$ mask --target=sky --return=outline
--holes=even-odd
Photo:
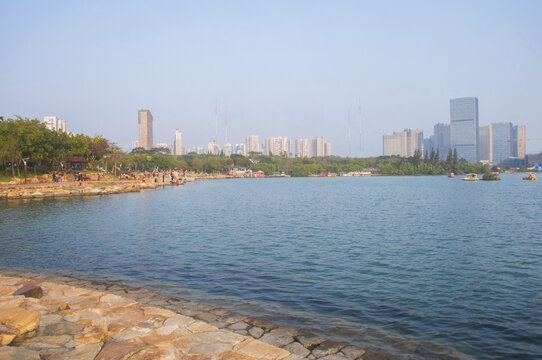
[[[361,103],[361,156],[382,156],[382,135],[407,128],[423,129],[425,137],[432,135],[434,123],[449,122],[449,99],[475,95],[479,100],[480,126],[503,121],[526,125],[528,137],[542,137],[542,1],[242,1],[0,1],[2,28],[0,35],[0,115],[42,119],[49,114],[66,119],[68,131],[90,135],[101,134],[127,150],[138,136],[137,118],[139,109],[150,109],[154,117],[154,142],[172,144],[176,127],[184,134],[184,146],[205,146],[215,138],[215,101],[218,105],[219,132],[217,141],[222,145],[226,139],[225,123],[227,118],[229,143],[241,143],[248,134],[259,134],[261,144],[267,136],[287,136],[293,138],[323,136],[331,142],[334,155],[360,156],[358,103]],[[542,151],[542,141],[527,141],[527,152]]]

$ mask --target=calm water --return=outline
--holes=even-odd
[[[19,202],[0,201],[0,267],[33,270],[149,287],[171,294],[227,308],[336,339],[358,344],[372,351],[403,359],[462,358],[499,359],[534,359],[542,356],[542,182],[523,182],[520,175],[504,175],[503,181],[471,183],[440,177],[323,178],[202,181],[182,187],[104,197]]]

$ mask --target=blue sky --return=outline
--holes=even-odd
[[[423,129],[426,137],[432,134],[435,122],[449,122],[449,98],[477,95],[480,103],[480,125],[503,121],[527,125],[527,137],[542,137],[542,1],[256,1],[0,1],[3,25],[0,34],[0,114],[7,116],[19,115],[39,119],[46,115],[58,115],[67,121],[68,130],[89,134],[102,134],[127,149],[137,136],[137,110],[150,108],[155,120],[155,142],[172,143],[175,127],[184,133],[186,146],[204,146],[215,137],[215,98],[219,109],[219,144],[225,142],[224,120],[227,112],[229,142],[242,142],[247,134],[259,134],[262,143],[265,136],[312,137],[322,135],[332,142],[335,155],[359,154],[357,99],[361,99],[363,124],[362,155],[382,155],[382,134],[410,127]],[[542,150],[542,141],[528,142],[529,151]],[[349,111],[352,125],[352,146],[347,139]]]

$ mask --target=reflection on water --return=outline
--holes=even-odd
[[[0,266],[58,273],[151,288],[167,293],[230,309],[335,339],[358,344],[367,349],[401,358],[438,358],[533,359],[542,356],[542,253],[541,182],[523,182],[520,175],[504,175],[501,182],[468,183],[445,177],[420,177],[267,179],[203,181],[182,187],[111,196],[22,202],[0,202]]]

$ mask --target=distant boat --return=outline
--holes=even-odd
[[[454,178],[455,176],[456,175],[452,172],[450,172],[448,176],[450,178]]]
[[[478,174],[472,173],[470,174],[469,174],[464,178],[461,180],[466,181],[479,181],[479,179],[477,175]]]
[[[538,180],[538,178],[537,178],[535,173],[533,172],[528,172],[525,174],[529,174],[528,176],[524,177],[523,176],[523,180],[527,180],[532,181]]]

